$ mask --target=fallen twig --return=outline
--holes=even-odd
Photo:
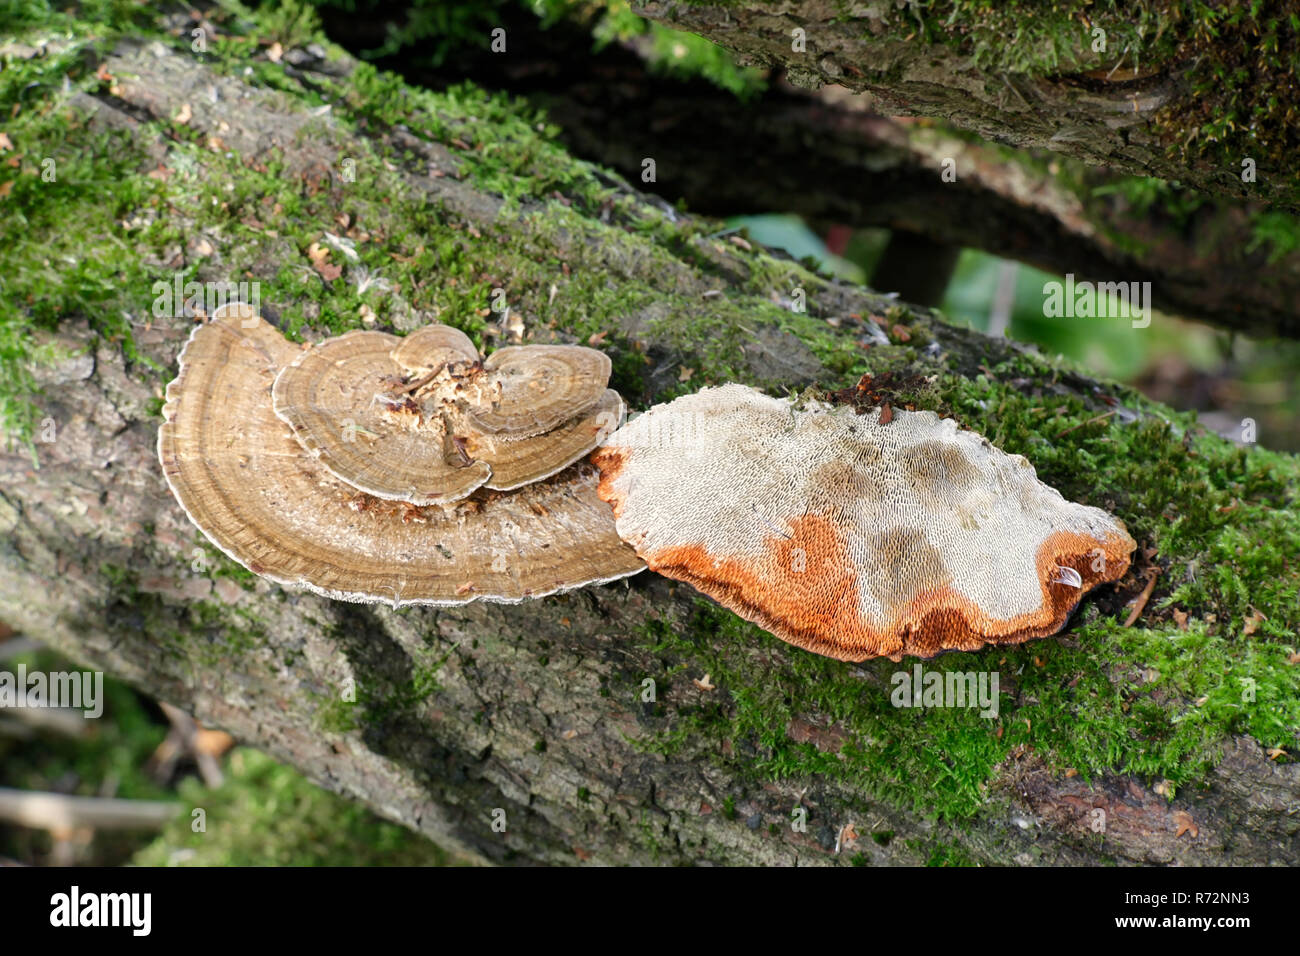
[[[1125,627],[1133,626],[1145,608],[1153,591],[1155,582],[1160,572],[1159,567],[1153,567],[1148,573],[1148,582],[1136,599],[1133,607],[1124,623]]]
[[[23,826],[54,831],[87,827],[110,829],[158,829],[180,811],[179,805],[168,802],[73,796],[56,793],[27,791],[0,787],[0,819]]]

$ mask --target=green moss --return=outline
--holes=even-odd
[[[321,31],[321,20],[314,7],[302,0],[279,0],[276,4],[267,5],[260,18],[266,40],[280,43],[286,48],[305,45],[315,40]]]
[[[958,845],[939,841],[934,841],[927,845],[911,842],[907,845],[925,854],[925,867],[968,867],[980,865],[975,858],[968,852]]]
[[[651,23],[634,14],[626,0],[605,0],[592,28],[599,49],[611,42],[627,43],[644,37],[649,40],[644,56],[651,69],[670,75],[685,77],[701,77],[743,99],[752,98],[763,91],[767,84],[763,73],[756,69],[739,66],[728,51],[697,35],[684,31],[674,30],[658,23]],[[565,16],[574,16],[575,10],[590,5],[569,0],[548,0],[552,20]]]
[[[557,141],[557,130],[524,103],[466,86],[438,94],[412,89],[364,64],[334,89],[305,89],[275,64],[251,59],[255,44],[216,43],[208,58],[221,70],[243,76],[245,66],[257,67],[250,80],[293,92],[309,104],[328,94],[342,127],[385,127],[401,122],[417,135],[446,144],[475,188],[499,194],[506,204],[498,231],[484,236],[403,185],[382,163],[410,161],[402,156],[360,155],[358,182],[326,188],[289,175],[274,154],[254,165],[240,157],[209,152],[189,128],[167,124],[174,138],[165,176],[145,175],[152,166],[128,137],[74,140],[68,161],[78,163],[58,189],[37,188],[34,165],[7,200],[24,221],[23,237],[0,252],[20,280],[0,307],[0,360],[6,373],[0,399],[8,433],[25,441],[31,434],[36,407],[28,331],[35,324],[53,329],[66,314],[90,314],[98,332],[139,360],[126,316],[147,314],[154,278],[128,250],[153,254],[184,243],[196,232],[222,237],[222,272],[233,279],[259,273],[267,261],[280,264],[262,299],[281,308],[281,323],[291,338],[355,328],[363,305],[384,316],[396,291],[413,308],[435,313],[483,342],[492,290],[501,286],[514,313],[527,316],[527,327],[560,326],[583,338],[600,337],[616,361],[615,383],[634,398],[646,398],[645,357],[610,318],[646,309],[658,313],[646,330],[674,348],[711,343],[694,369],[696,384],[745,378],[738,360],[749,323],[766,319],[806,339],[833,368],[848,369],[858,357],[852,347],[830,337],[820,322],[754,298],[816,281],[810,274],[754,253],[745,297],[701,305],[698,270],[716,271],[716,256],[703,240],[608,184],[612,177],[570,157]],[[384,224],[356,247],[360,260],[331,282],[322,281],[305,256],[342,209],[361,230]],[[10,99],[41,76],[50,87],[67,72],[85,89],[100,83],[80,69],[76,46],[60,62],[6,72]],[[58,110],[46,110],[44,126],[25,112],[11,129],[18,147],[44,154],[51,139],[69,140]],[[78,265],[70,273],[57,258],[38,254],[38,248],[59,252]],[[35,260],[60,273],[60,281],[29,266]],[[612,207],[614,227],[592,222]],[[186,268],[182,279],[197,278],[200,265]],[[88,199],[112,193],[113,205]],[[298,253],[285,260],[285,244]]]
[[[232,657],[243,656],[266,645],[266,633],[264,625],[248,610],[211,601],[194,601],[185,606],[189,619],[187,648],[206,668],[228,666]]]
[[[1287,174],[1300,141],[1300,116],[1295,98],[1282,94],[1300,69],[1300,15],[1287,0],[1251,0],[1245,3],[1215,4],[1200,0],[1166,0],[1136,5],[1113,0],[938,0],[910,6],[910,15],[893,17],[891,36],[947,45],[970,56],[987,75],[1014,74],[1049,76],[1116,68],[1145,71],[1173,63],[1190,92],[1156,114],[1155,126],[1168,156],[1180,165],[1215,171],[1219,181],[1244,194],[1250,189],[1239,181],[1243,158],[1255,159],[1261,180],[1267,176],[1288,203],[1300,203],[1300,186]],[[1105,31],[1105,52],[1091,52],[1095,29]]]
[[[99,569],[100,576],[106,581],[110,593],[116,599],[124,603],[132,602],[138,594],[138,575],[135,570],[108,562],[101,562]]]
[[[230,753],[226,782],[212,791],[189,777],[179,786],[183,810],[154,842],[135,855],[134,864],[146,866],[440,866],[455,862],[449,855],[419,835],[384,820],[349,799],[322,790],[291,769],[258,752],[241,748]],[[200,818],[191,811],[203,809],[202,831],[194,832]]]
[[[731,795],[728,795],[724,798],[721,812],[724,818],[729,821],[734,821],[736,817],[735,797]]]
[[[1264,247],[1268,253],[1268,264],[1273,265],[1300,250],[1300,217],[1280,210],[1252,210],[1251,217],[1252,239],[1246,250],[1247,254]]]
[[[143,174],[144,155],[125,131],[88,132],[82,118],[61,103],[66,96],[58,92],[66,78],[73,89],[92,89],[99,82],[86,67],[84,53],[93,43],[79,39],[55,45],[50,56],[27,59],[10,58],[0,73],[0,116],[6,117],[4,131],[14,148],[0,169],[0,211],[6,236],[0,244],[0,274],[4,275],[4,295],[0,297],[0,428],[11,445],[31,445],[38,419],[33,365],[49,360],[35,348],[32,329],[53,330],[65,316],[87,316],[101,339],[120,344],[132,364],[149,366],[134,347],[126,311],[141,304],[129,290],[148,289],[147,270],[137,257],[124,256],[130,229],[122,223],[131,212],[157,206],[162,185]],[[157,221],[140,235],[149,242],[165,242],[171,228]]]
[[[315,715],[315,725],[324,732],[341,735],[351,733],[361,726],[362,710],[355,701],[348,701],[337,695],[315,695],[316,702]]]

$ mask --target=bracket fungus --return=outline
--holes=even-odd
[[[1032,464],[930,412],[858,413],[851,407],[776,399],[741,384],[706,389],[654,408],[623,426],[592,456],[602,473],[598,494],[614,508],[619,533],[655,571],[687,582],[792,644],[840,660],[933,655],[946,650],[974,650],[986,644],[1012,644],[1058,632],[1086,590],[1124,575],[1135,545],[1121,521],[1099,509],[1070,502],[1038,480]]]
[[[472,490],[456,502],[423,506],[374,496],[332,474],[276,414],[271,393],[283,370],[320,350],[302,352],[245,305],[221,309],[209,323],[196,327],[181,354],[179,376],[168,386],[158,451],[167,483],[190,518],[218,548],[257,574],[286,585],[301,586],[338,600],[454,606],[478,599],[510,603],[625,577],[645,566],[617,535],[609,509],[596,495],[597,472],[589,463],[555,464],[556,456],[546,461],[547,476],[515,491]],[[378,374],[373,345],[383,344],[385,359],[396,344],[367,333],[346,339],[366,348],[347,356],[368,374]],[[453,343],[451,364],[477,365],[477,353],[466,354],[454,335],[438,333],[410,346],[427,357],[438,340]],[[323,389],[331,401],[364,394],[346,377],[329,376]],[[358,442],[392,468],[392,448]],[[394,429],[384,439],[400,440],[404,434]],[[397,446],[418,454],[413,445]]]
[[[553,475],[588,453],[623,421],[624,405],[617,392],[606,388],[611,362],[602,352],[579,346],[527,346],[502,348],[483,363],[464,334],[445,326],[430,326],[403,339],[379,331],[355,331],[327,340],[296,355],[277,376],[272,392],[275,411],[292,429],[300,442],[336,477],[375,496],[423,505],[451,503],[480,487],[509,491]]]
[[[591,407],[601,399],[611,372],[611,361],[605,354],[593,349],[575,346],[511,346],[498,349],[483,363],[492,393],[489,403],[469,407],[468,416],[481,431],[502,437],[523,438],[550,431]]]

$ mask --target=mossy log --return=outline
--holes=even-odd
[[[1204,4],[1174,0],[1153,10],[1120,3],[1050,2],[1027,0],[997,4],[953,0],[905,5],[828,3],[805,0],[710,3],[648,0],[631,4],[636,13],[670,27],[697,33],[738,54],[743,62],[784,67],[792,82],[813,88],[833,83],[873,99],[885,115],[938,117],[991,141],[1055,151],[1094,163],[1191,185],[1207,193],[1258,199],[1300,209],[1300,188],[1285,162],[1296,146],[1295,111],[1296,21],[1287,3],[1270,2],[1213,9]]]
[[[13,62],[43,93],[8,129],[24,164],[9,196],[11,254],[29,257],[8,293],[32,334],[32,442],[0,457],[0,619],[89,666],[102,668],[448,847],[486,861],[542,864],[1297,863],[1297,672],[1297,460],[1257,448],[1237,449],[1173,412],[1008,343],[949,326],[930,312],[816,275],[629,187],[616,176],[572,159],[529,111],[467,88],[436,96],[378,75],[333,49],[266,51],[230,21],[218,52],[198,55],[164,35],[114,43],[75,30],[42,57]],[[262,313],[296,339],[311,340],[363,323],[402,331],[439,317],[491,345],[515,337],[598,344],[614,357],[614,382],[635,409],[703,385],[739,379],[778,392],[898,373],[900,400],[944,410],[1030,461],[1067,496],[1116,511],[1140,542],[1140,558],[1128,579],[1089,598],[1065,633],[1021,648],[945,656],[926,668],[1001,674],[1001,715],[892,707],[893,663],[839,664],[792,648],[655,574],[523,605],[391,610],[282,591],[225,560],[193,528],[167,490],[154,455],[162,392],[194,317],[159,313],[153,281],[260,280]],[[64,172],[57,191],[40,182],[38,157],[54,154]],[[48,257],[63,264],[62,286],[42,291]],[[1143,616],[1127,628],[1128,603],[1146,592]]]
[[[1052,272],[1095,281],[1149,281],[1157,309],[1251,334],[1299,337],[1300,251],[1261,238],[1259,229],[1297,221],[1272,207],[1264,187],[1229,196],[1118,173],[1058,141],[1043,149],[1021,149],[977,139],[938,120],[879,115],[875,99],[851,92],[838,80],[815,91],[789,86],[779,70],[763,91],[743,100],[705,79],[668,75],[646,63],[644,44],[613,44],[593,53],[588,25],[563,22],[542,28],[531,10],[505,8],[499,13],[511,39],[511,55],[487,57],[472,44],[454,48],[436,69],[390,58],[424,85],[439,89],[467,79],[525,96],[561,127],[563,139],[577,154],[612,167],[635,183],[648,156],[657,162],[656,193],[702,214],[737,215],[786,211],[824,224],[897,229],[953,246],[975,248]],[[380,20],[359,24],[345,12],[326,12],[327,22],[365,48],[382,45],[387,24]],[[903,291],[896,270],[884,269],[882,291]],[[927,46],[917,37],[910,44],[920,53]]]

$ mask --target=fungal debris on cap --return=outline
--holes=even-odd
[[[511,490],[556,474],[589,452],[622,422],[625,408],[618,393],[606,387],[611,365],[604,353],[580,346],[529,346],[501,348],[483,363],[466,335],[446,326],[431,325],[401,338],[378,331],[354,331],[324,341],[296,355],[277,376],[272,393],[275,411],[292,429],[299,441],[336,477],[373,495],[420,505],[454,503],[477,489]]]
[[[256,573],[282,584],[303,587],[340,600],[402,604],[456,605],[478,600],[511,603],[632,575],[645,566],[619,537],[608,507],[595,495],[598,473],[589,463],[577,463],[517,491],[503,492],[481,488],[450,504],[422,506],[373,496],[333,475],[276,414],[271,392],[281,372],[303,354],[247,306],[220,310],[209,323],[196,327],[181,354],[179,376],[168,386],[159,437],[159,455],[166,481],[192,522],[222,551]],[[346,357],[367,375],[378,375],[372,332],[352,339]],[[346,378],[327,377],[330,400],[352,388]],[[379,453],[387,468],[394,466],[393,455]]]
[[[592,457],[601,471],[599,495],[613,507],[620,535],[658,572],[690,584],[792,644],[826,656],[851,661],[976,649],[986,644],[1013,644],[1059,631],[1085,591],[1124,575],[1135,545],[1121,521],[1100,509],[1072,503],[1038,480],[1032,465],[932,412],[893,409],[886,415],[812,401],[797,404],[739,385],[706,389],[649,410],[614,433]]]

